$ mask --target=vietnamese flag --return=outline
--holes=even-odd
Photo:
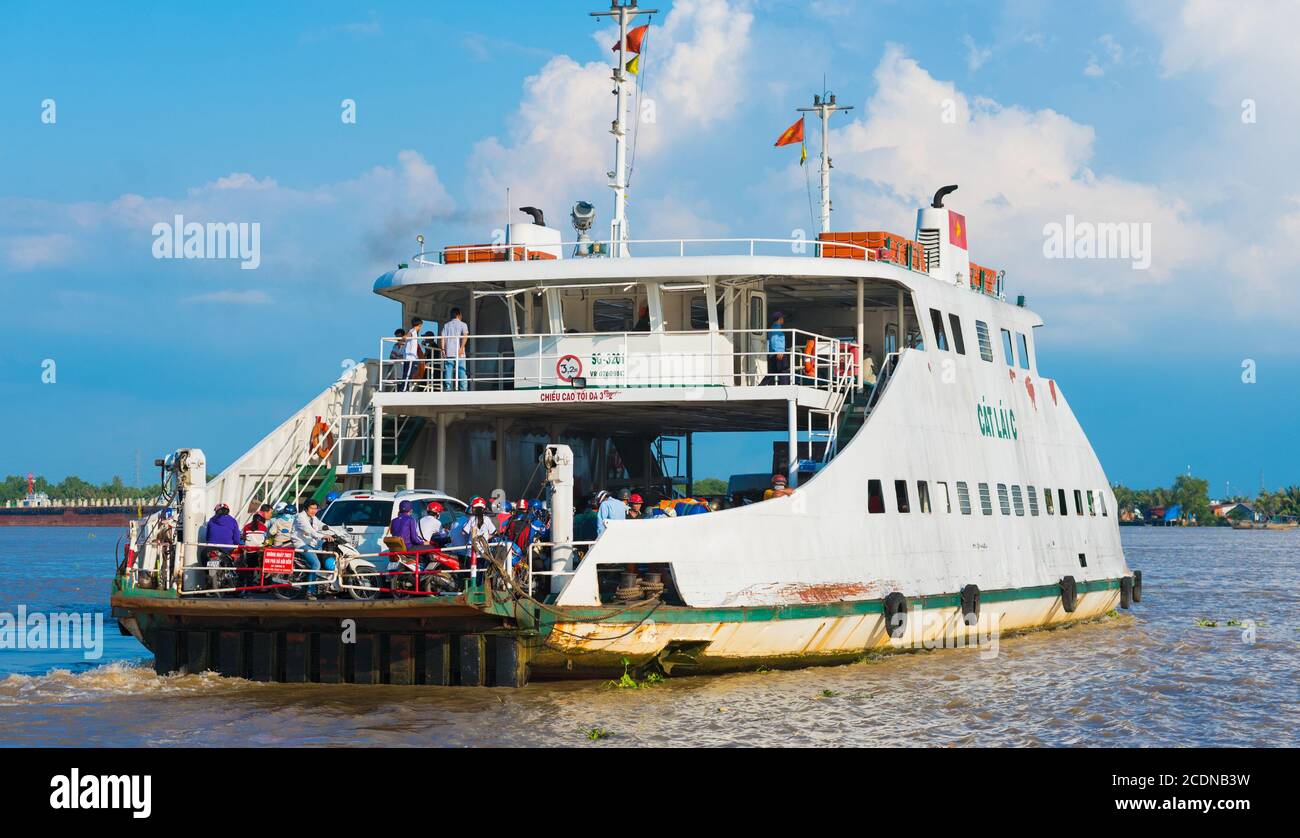
[[[643,40],[649,28],[649,24],[645,24],[634,28],[628,31],[626,39],[626,51],[633,53],[640,54]],[[617,52],[619,48],[617,41],[611,50]]]
[[[802,117],[783,132],[774,145],[777,147],[804,141],[804,118]]]
[[[968,249],[967,240],[967,231],[964,216],[960,214],[950,210],[948,214],[949,220],[949,240],[951,245],[960,248],[964,250]]]

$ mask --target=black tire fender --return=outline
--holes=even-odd
[[[1120,578],[1120,607],[1124,609],[1129,609],[1131,605],[1134,586],[1132,577],[1126,576]]]
[[[886,631],[890,638],[895,639],[901,638],[906,631],[908,608],[907,598],[900,592],[895,591],[890,593],[884,598],[883,605]]]
[[[1077,607],[1077,585],[1073,576],[1064,576],[1059,583],[1062,606],[1067,613],[1073,613]]]
[[[1133,573],[1133,580],[1132,584],[1133,592],[1133,602],[1138,603],[1142,601],[1142,570],[1135,570]]]
[[[976,584],[968,584],[962,588],[960,596],[961,610],[963,621],[967,626],[976,625],[980,614],[980,590]]]

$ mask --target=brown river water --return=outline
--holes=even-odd
[[[879,656],[851,665],[790,671],[679,678],[639,689],[616,689],[603,682],[534,683],[521,690],[458,688],[262,684],[213,675],[157,677],[144,647],[119,634],[106,609],[114,530],[68,529],[49,544],[49,530],[0,529],[0,612],[94,610],[105,613],[103,657],[88,663],[79,651],[0,650],[0,745],[225,746],[557,746],[707,745],[824,746],[854,745],[1001,746],[1298,746],[1300,741],[1294,722],[1300,707],[1300,532],[1124,528],[1123,539],[1130,566],[1144,571],[1144,601],[1117,618],[1002,639],[996,658],[965,648]],[[1255,621],[1255,632],[1226,623]],[[1198,617],[1217,621],[1217,627],[1197,626]],[[594,741],[587,734],[595,727],[608,734]]]

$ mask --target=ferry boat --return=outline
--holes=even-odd
[[[114,583],[112,607],[123,628],[154,650],[158,672],[209,669],[266,680],[518,685],[531,678],[605,677],[629,671],[708,672],[846,662],[871,652],[978,643],[990,636],[1095,618],[1141,599],[1141,573],[1129,570],[1119,539],[1119,504],[1061,386],[1037,367],[1041,317],[1003,294],[1004,275],[972,263],[969,234],[950,185],[918,210],[912,235],[832,230],[826,126],[840,104],[819,95],[810,109],[822,120],[821,233],[815,241],[765,238],[638,240],[630,235],[625,200],[629,25],[645,11],[616,0],[606,14],[617,21],[614,204],[608,239],[591,238],[595,206],[578,201],[570,215],[577,235],[568,241],[534,208],[506,229],[504,241],[424,250],[373,283],[402,322],[446,323],[458,309],[467,325],[464,378],[444,358],[411,364],[393,353],[400,337],[376,336],[377,357],[348,371],[211,480],[200,448],[180,449],[163,460],[170,509],[133,523]],[[204,520],[218,501],[246,520],[257,504],[342,493],[335,505],[418,497],[423,486],[445,496],[531,498],[549,511],[549,530],[520,557],[482,543],[482,561],[460,569],[455,591],[396,595],[374,578],[343,580],[338,598],[282,600],[252,592],[230,598],[204,581]],[[629,488],[692,512],[695,435],[718,432],[781,435],[772,457],[792,492],[704,513],[611,521],[595,540],[575,535],[575,507],[594,491]],[[735,463],[736,474],[767,470],[768,463]]]

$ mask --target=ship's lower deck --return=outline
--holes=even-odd
[[[629,670],[689,674],[846,663],[870,653],[958,647],[993,656],[1006,634],[1092,619],[1141,599],[1140,575],[1114,579],[979,592],[972,602],[968,592],[906,598],[905,615],[898,620],[898,603],[885,600],[841,600],[757,607],[695,608],[644,602],[624,607],[556,607],[506,601],[488,594],[355,602],[343,600],[296,602],[178,598],[140,592],[117,592],[112,608],[123,628],[152,650],[158,673],[209,671],[263,681],[521,686],[531,679],[616,677]]]

